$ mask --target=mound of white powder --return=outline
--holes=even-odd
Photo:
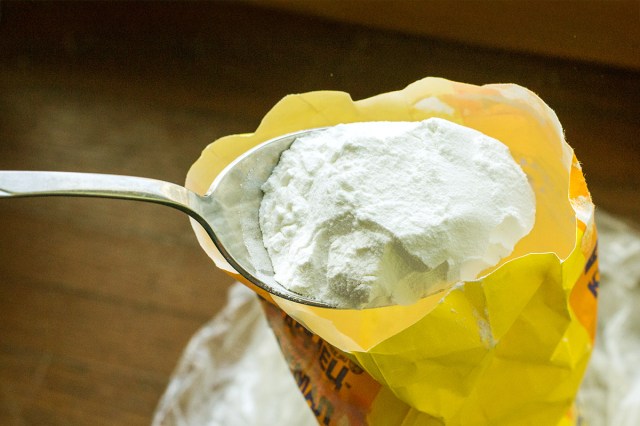
[[[300,138],[287,150],[263,187],[264,196],[260,209],[260,222],[264,243],[272,262],[276,281],[293,291],[341,307],[358,308],[409,303],[465,280],[471,280],[512,252],[516,243],[532,229],[535,216],[535,197],[525,175],[504,144],[477,131],[442,119],[432,118],[421,122],[369,122],[338,125]]]

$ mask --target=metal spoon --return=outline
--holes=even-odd
[[[204,197],[176,184],[148,178],[103,174],[31,171],[0,171],[0,198],[43,196],[72,196],[114,198],[150,202],[172,207],[188,214],[202,226],[223,256],[234,269],[252,283],[270,293],[295,302],[313,306],[333,307],[325,303],[290,291],[275,281],[270,258],[262,242],[258,216],[259,208],[263,194],[261,188],[278,162],[283,151],[287,150],[298,136],[320,130],[314,129],[289,134],[269,140],[246,152],[223,170],[214,181]]]

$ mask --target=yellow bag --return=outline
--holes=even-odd
[[[360,121],[416,121],[437,116],[478,130],[505,143],[528,177],[537,197],[536,222],[532,232],[517,244],[513,253],[478,279],[407,306],[393,306],[360,310],[335,310],[296,304],[255,288],[229,266],[203,231],[194,225],[200,243],[218,267],[250,286],[263,297],[266,314],[299,386],[321,425],[552,425],[572,425],[578,422],[573,403],[593,346],[596,319],[598,275],[593,207],[579,163],[564,139],[561,125],[552,110],[530,91],[512,84],[476,86],[428,77],[401,90],[354,102],[347,93],[326,91],[286,96],[266,115],[255,133],[224,137],[207,147],[187,175],[187,187],[204,194],[217,174],[236,157],[257,144],[280,135],[299,130]]]

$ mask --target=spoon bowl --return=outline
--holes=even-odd
[[[73,196],[111,198],[150,202],[172,207],[186,213],[201,225],[225,259],[239,274],[258,287],[276,296],[305,305],[335,308],[329,304],[292,292],[274,280],[274,273],[269,256],[263,244],[259,221],[259,209],[263,194],[261,187],[271,174],[281,155],[298,137],[321,129],[311,129],[280,136],[266,141],[246,152],[231,163],[216,178],[205,195],[200,195],[182,186],[159,180],[140,177],[87,173],[35,171],[0,171],[0,198],[47,196]]]

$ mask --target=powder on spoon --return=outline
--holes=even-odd
[[[299,137],[284,154],[263,187],[264,194],[259,213],[263,239],[275,272],[275,280],[292,291],[341,307],[359,308],[412,303],[425,296],[450,287],[461,281],[476,279],[483,270],[496,264],[511,253],[516,243],[532,229],[535,217],[535,197],[525,175],[504,144],[477,131],[439,118],[431,118],[421,122],[371,122],[344,124]]]

